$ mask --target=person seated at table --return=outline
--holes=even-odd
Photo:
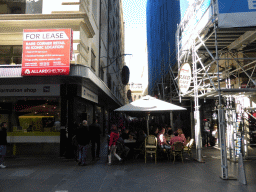
[[[168,125],[166,135],[170,137],[171,136],[173,136],[173,131],[170,125],[169,127]]]
[[[173,131],[172,130],[168,130],[168,136],[170,137],[174,137]]]
[[[137,131],[130,131],[129,136],[130,140],[132,137],[132,140],[137,140]]]
[[[140,129],[142,130],[139,130],[137,138],[136,142],[137,140],[137,146],[139,146],[146,141],[145,140],[145,139],[147,136],[144,131],[145,130]]]
[[[121,129],[118,129],[119,137],[118,141],[122,143],[124,143],[123,135]]]
[[[128,140],[131,141],[135,140],[132,134],[130,134]]]
[[[178,132],[178,136],[182,138],[184,144],[186,144],[186,139],[184,134],[183,133],[182,129],[180,128],[176,131]]]
[[[117,150],[119,151],[121,159],[122,158],[127,158],[128,154],[130,150],[130,148],[126,146],[123,137],[122,139],[121,129],[118,129],[119,137],[117,141]]]
[[[158,127],[154,127],[154,129],[152,135],[155,135],[153,136],[158,137],[159,131]]]
[[[178,132],[175,132],[174,135],[175,136],[170,139],[170,143],[171,147],[175,142],[181,142],[185,145],[182,138],[178,135]],[[172,149],[174,149],[173,147]]]
[[[162,128],[161,131],[158,136],[158,143],[159,147],[161,147],[163,149],[169,149],[172,147],[166,142],[165,133],[165,128]]]
[[[129,129],[125,129],[123,133],[122,132],[122,137],[125,141],[125,139],[129,139],[130,131]]]

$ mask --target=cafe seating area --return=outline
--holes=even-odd
[[[156,164],[158,160],[165,161],[172,161],[174,165],[175,162],[180,162],[184,163],[184,157],[186,157],[186,159],[192,159],[192,154],[191,147],[192,149],[194,143],[194,139],[192,139],[185,145],[181,142],[175,142],[172,146],[171,144],[171,149],[165,149],[160,147],[157,142],[158,138],[156,136],[152,135],[147,135],[144,142],[138,144],[137,140],[134,138],[123,139],[123,144],[127,149],[124,150],[127,151],[128,150],[127,154],[122,156],[128,161],[131,160],[141,159],[144,158],[145,163],[150,162],[148,161],[153,162]]]

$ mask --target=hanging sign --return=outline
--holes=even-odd
[[[129,68],[126,66],[125,65],[122,69],[121,76],[121,78],[123,85],[127,85],[129,81],[130,73]]]
[[[72,29],[24,29],[23,34],[23,43],[22,66],[22,76],[41,76],[64,75],[69,75],[70,65],[70,61],[72,57],[72,43],[73,45],[72,38],[73,40],[72,33]]]
[[[98,103],[98,95],[97,95],[91,91],[86,88],[82,86],[81,97],[96,103]]]
[[[191,69],[190,64],[186,63],[184,64],[180,67],[178,79],[178,83],[179,89],[181,93],[185,94],[189,88],[191,83],[191,77],[192,77],[191,73]]]

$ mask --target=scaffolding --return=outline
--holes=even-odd
[[[197,153],[196,157],[198,161],[203,161],[201,152],[202,148],[202,143],[200,127],[200,110],[199,99],[205,99],[209,98],[218,100],[219,145],[221,150],[221,177],[228,180],[227,151],[231,160],[235,161],[238,155],[236,151],[239,143],[237,142],[239,126],[242,122],[237,119],[237,112],[243,116],[244,110],[242,105],[238,110],[238,105],[237,101],[243,97],[254,97],[256,93],[255,73],[256,51],[255,47],[256,43],[256,25],[244,26],[225,26],[225,19],[230,17],[227,13],[224,18],[219,6],[220,0],[196,0],[188,8],[184,17],[178,27],[176,34],[176,57],[178,62],[177,69],[178,71],[185,62],[191,64],[192,72],[192,80],[189,89],[184,93],[180,92],[178,93],[180,100],[185,97],[189,97],[194,99],[194,120],[196,148]],[[179,77],[178,75],[175,80],[178,81]],[[248,144],[245,138],[244,143]]]

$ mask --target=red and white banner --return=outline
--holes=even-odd
[[[23,44],[22,67],[22,76],[41,76],[64,75],[69,75],[70,67],[70,61],[72,57],[73,40],[72,29],[24,29],[23,34]]]

